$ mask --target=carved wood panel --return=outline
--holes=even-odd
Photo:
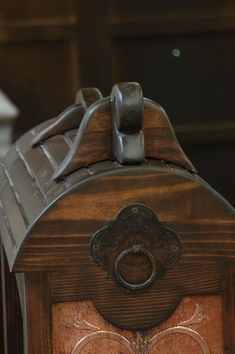
[[[167,320],[159,326],[145,331],[129,331],[123,330],[112,325],[107,322],[99,315],[91,301],[85,301],[54,304],[52,309],[53,341],[53,354],[85,354],[92,353],[101,354],[105,353],[114,354],[189,354],[220,354],[224,353],[222,296],[211,295],[209,296],[197,296],[185,297],[173,315]]]

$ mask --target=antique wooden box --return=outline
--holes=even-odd
[[[104,98],[97,89],[91,88],[78,91],[75,103],[58,117],[44,123],[27,133],[13,145],[1,164],[0,173],[0,232],[8,265],[4,266],[4,278],[8,279],[11,271],[16,277],[22,317],[24,349],[20,349],[20,345],[13,350],[9,343],[20,341],[20,326],[13,326],[20,317],[16,305],[14,311],[5,311],[5,354],[85,354],[89,353],[134,354],[214,354],[235,353],[235,215],[234,210],[221,196],[199,177],[194,167],[180,148],[166,114],[158,104],[143,97],[141,87],[136,83],[119,83],[113,87],[110,97]],[[9,309],[12,289],[4,285],[5,308]]]

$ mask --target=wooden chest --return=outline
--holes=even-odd
[[[1,164],[0,173],[0,231],[8,266],[4,266],[4,275],[7,280],[11,271],[16,277],[22,317],[24,349],[20,346],[20,329],[13,323],[20,320],[17,310],[5,312],[5,354],[99,354],[103,353],[118,354],[216,354],[235,353],[235,215],[234,210],[221,196],[199,177],[194,167],[180,148],[166,114],[158,104],[143,97],[141,87],[135,83],[119,83],[113,87],[110,97],[104,98],[97,89],[91,88],[78,91],[75,103],[56,118],[44,123],[27,133],[13,145]],[[5,308],[9,309],[12,290],[12,284],[4,287]]]

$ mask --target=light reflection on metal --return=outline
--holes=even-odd
[[[206,317],[204,314],[203,308],[200,305],[196,304],[195,311],[192,317],[186,321],[180,322],[177,326],[169,328],[159,332],[149,339],[147,335],[142,335],[141,332],[136,332],[136,340],[130,341],[124,336],[114,332],[105,330],[101,330],[100,327],[95,326],[89,323],[82,318],[82,312],[81,310],[75,318],[74,327],[79,330],[89,330],[94,332],[87,335],[80,339],[76,344],[72,350],[71,354],[82,354],[83,349],[90,343],[96,340],[105,339],[113,341],[118,343],[124,347],[128,350],[128,354],[150,354],[154,348],[156,344],[166,337],[172,335],[178,334],[185,335],[189,337],[195,341],[199,345],[202,354],[211,354],[209,346],[207,342],[196,330],[186,327],[193,325],[201,323]]]

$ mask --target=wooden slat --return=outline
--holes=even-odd
[[[1,248],[1,279],[2,277],[1,287],[3,299],[2,306],[3,304],[3,316],[4,320],[2,324],[4,333],[4,354],[23,354],[23,332],[22,315],[20,307],[18,291],[15,276],[15,274],[9,272],[7,261],[4,253]]]
[[[31,353],[38,354],[51,354],[51,345],[50,341],[51,335],[50,325],[51,321],[51,314],[49,304],[49,296],[48,277],[46,273],[31,273],[25,275],[25,281],[24,285],[25,289],[24,293],[25,311],[23,314],[24,320],[24,332],[26,337],[25,346],[25,352],[31,354]]]
[[[9,177],[12,182],[12,188],[17,196],[17,203],[25,220],[27,226],[34,222],[37,217],[40,210],[42,210],[45,204],[45,200],[41,190],[35,189],[35,184],[32,180],[30,175],[28,174],[26,169],[21,159],[18,159],[13,166],[10,167],[8,171]],[[23,178],[18,178],[20,174]]]
[[[226,15],[217,14],[213,16],[210,13],[206,15],[195,15],[195,14],[184,16],[183,17],[181,12],[180,14],[176,14],[167,16],[152,15],[146,16],[132,16],[115,17],[110,19],[110,31],[114,38],[129,38],[157,36],[183,34],[190,34],[213,33],[218,31],[223,32],[233,32],[235,28],[235,14],[233,13]]]
[[[11,189],[8,184],[6,184],[1,193],[1,197],[2,209],[4,212],[8,221],[7,221],[6,225],[8,225],[9,232],[12,236],[17,246],[19,247],[19,246],[23,240],[26,233],[27,227],[24,216],[22,214],[20,209],[15,201],[15,197]],[[17,224],[16,222],[17,219]]]
[[[41,21],[34,21],[33,23],[23,22],[24,23],[15,21],[13,22],[8,22],[7,26],[1,25],[0,28],[0,44],[21,43],[36,41],[41,41],[48,42],[60,40],[70,40],[71,38],[75,38],[75,34],[78,30],[78,26],[77,21],[59,21],[53,20],[44,22],[40,20]]]
[[[48,157],[49,161],[52,161],[52,165],[56,168],[63,160],[67,154],[70,148],[67,143],[63,136],[64,135],[56,135],[44,142],[41,146],[41,148],[43,147],[44,154],[45,153]]]
[[[62,181],[57,183],[51,180],[52,175],[54,170],[54,165],[53,164],[40,146],[32,149],[27,146],[25,146],[20,141],[16,146],[19,157],[22,161],[28,174],[31,178],[31,183],[42,197],[45,205],[53,197],[55,193],[60,193],[64,191],[65,187]],[[54,149],[53,154],[50,154],[52,160],[54,161],[54,155],[55,157],[58,150]],[[32,139],[32,135],[28,135],[27,139],[30,146]],[[64,143],[64,147],[67,145]]]

